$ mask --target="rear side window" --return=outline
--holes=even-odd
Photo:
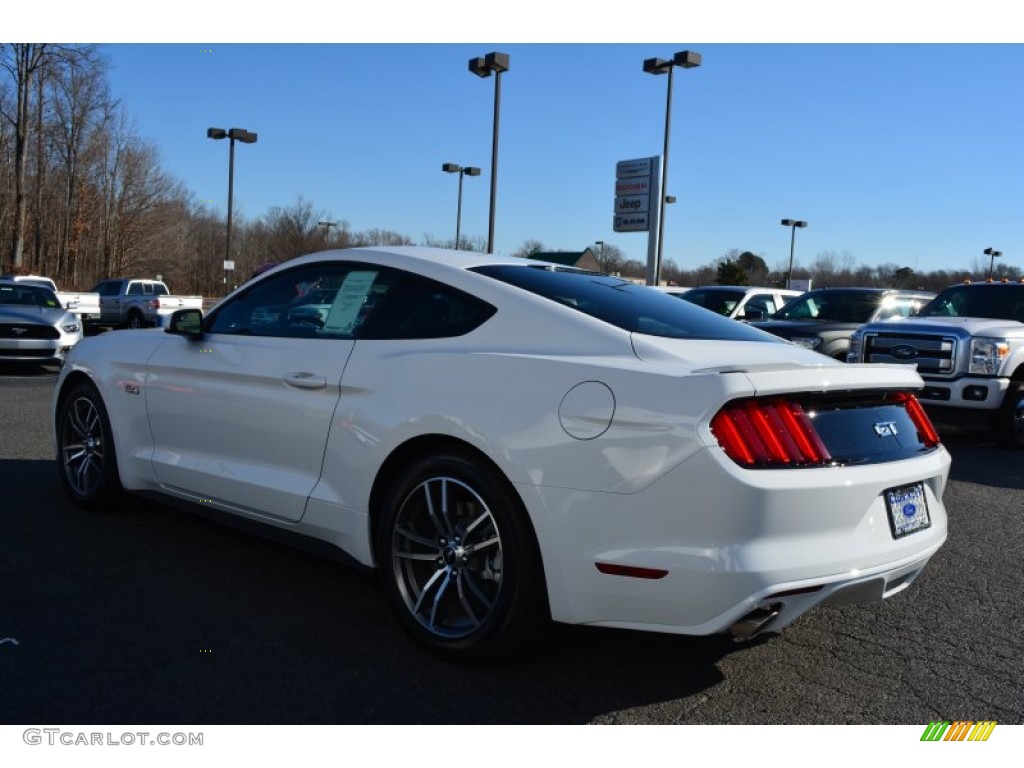
[[[741,290],[733,291],[695,288],[685,293],[682,297],[685,300],[725,316],[730,316],[744,298],[746,292]]]
[[[97,293],[101,296],[118,296],[121,285],[121,281],[102,281],[94,287],[93,292]]]
[[[996,285],[955,286],[945,289],[920,311],[920,316],[943,317],[970,317],[994,319],[1006,319],[1024,322],[1024,285]]]
[[[661,337],[712,340],[740,340],[773,343],[785,343],[781,339],[673,296],[611,276],[580,271],[535,266],[487,265],[471,270],[538,295],[628,331]]]
[[[793,320],[812,319],[835,322],[862,323],[869,322],[880,306],[883,294],[879,292],[861,291],[813,291],[805,294],[801,297],[790,302],[781,310],[771,317],[775,320]]]

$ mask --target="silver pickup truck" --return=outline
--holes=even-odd
[[[1024,282],[999,282],[994,283],[968,283],[952,286],[941,292],[914,317],[862,326],[853,336],[846,362],[892,363],[914,365],[926,384],[918,398],[937,422],[989,424],[999,443],[1024,450]]]
[[[203,300],[201,296],[181,296],[171,295],[165,283],[158,280],[136,279],[108,279],[98,283],[93,290],[99,294],[100,318],[92,324],[102,326],[142,328],[162,325],[164,319],[178,309],[193,308],[203,309]]]

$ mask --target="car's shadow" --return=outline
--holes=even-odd
[[[939,427],[940,437],[953,458],[950,474],[951,479],[985,486],[1024,490],[1024,451],[1001,447],[996,445],[986,428],[950,427]]]
[[[410,643],[391,616],[376,576],[146,500],[133,500],[125,511],[95,514],[82,511],[67,502],[51,461],[0,460],[0,487],[5,495],[0,525],[0,637],[0,674],[6,692],[0,699],[0,720],[5,722],[150,723],[404,723],[585,723],[637,707],[695,697],[723,680],[717,664],[739,646],[724,637],[695,638],[559,626],[543,645],[518,661],[488,668],[455,666],[435,659]]]
[[[0,376],[8,376],[27,379],[40,378],[52,378],[59,372],[60,366],[56,364],[44,365],[29,363],[16,363],[0,361]]]

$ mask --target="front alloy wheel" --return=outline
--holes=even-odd
[[[73,387],[61,401],[57,424],[58,461],[62,483],[76,504],[92,510],[115,500],[121,489],[117,471],[109,420],[100,395],[92,385],[83,383]]]
[[[546,608],[540,565],[531,527],[513,489],[491,470],[456,454],[420,461],[388,497],[378,542],[378,552],[388,594],[404,627],[426,648],[455,660],[472,661],[496,660],[522,649],[541,627]]]

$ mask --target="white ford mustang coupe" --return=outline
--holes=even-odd
[[[88,509],[107,509],[129,492],[149,492],[325,542],[351,560],[379,571],[399,621],[420,644],[453,661],[501,658],[527,645],[551,621],[696,635],[729,632],[739,640],[782,628],[817,604],[887,598],[907,588],[946,539],[947,521],[942,495],[951,461],[913,393],[923,381],[905,366],[845,365],[671,296],[616,278],[523,259],[404,246],[323,252],[286,262],[245,284],[202,317],[197,309],[176,312],[165,330],[114,332],[86,339],[71,352],[56,383],[52,416],[61,480],[74,502]]]

